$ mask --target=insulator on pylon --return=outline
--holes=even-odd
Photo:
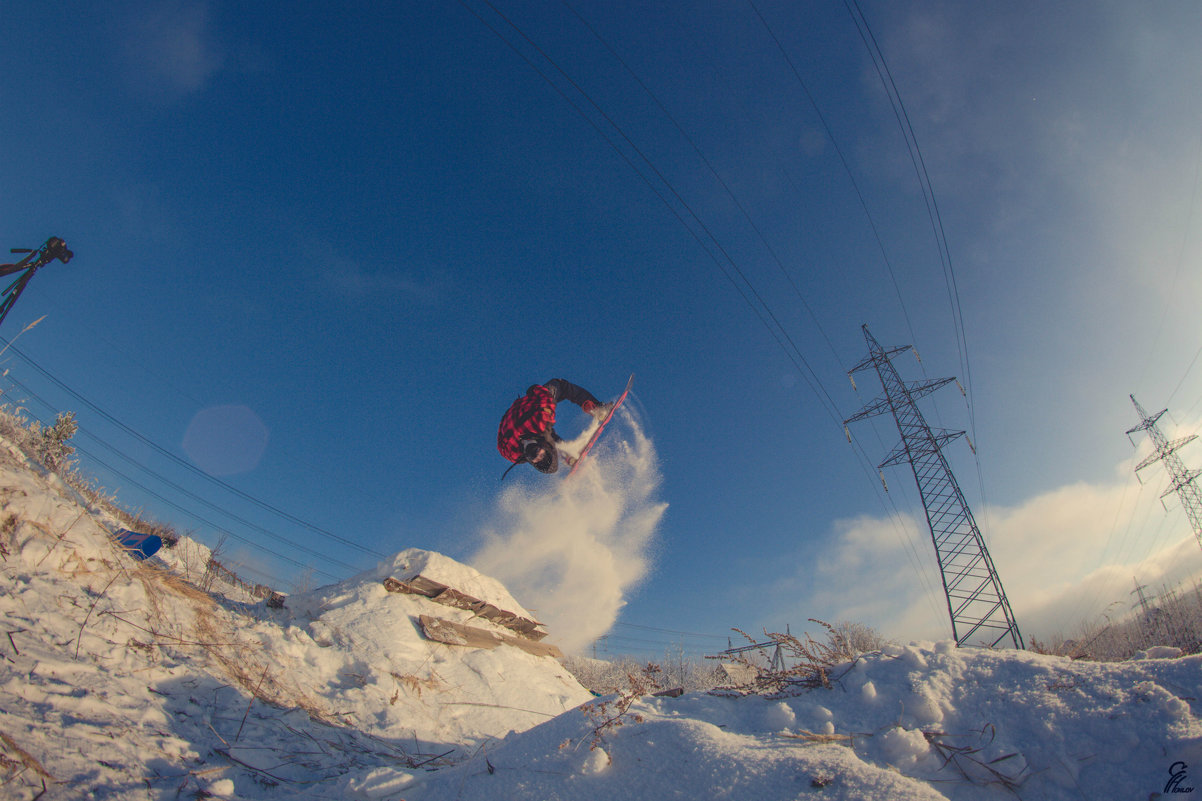
[[[852,440],[848,426],[844,426],[845,435],[850,445],[852,442]]]
[[[978,454],[973,443],[970,437],[966,433],[965,439],[970,449],[974,456]]]
[[[960,391],[962,396],[966,397],[966,392],[963,386],[958,379],[955,379],[955,382]]]
[[[853,374],[849,372],[848,374],[849,380],[853,388],[853,390],[858,392],[858,388],[856,385]]]
[[[919,353],[916,348],[912,346],[911,349],[918,363],[921,364],[921,358]]]
[[[889,491],[888,488],[887,483],[883,474],[883,471],[878,471],[881,483],[886,493]]]

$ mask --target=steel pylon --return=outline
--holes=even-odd
[[[993,647],[1008,639],[1014,648],[1026,648],[996,570],[972,513],[942,452],[942,446],[964,434],[929,427],[915,401],[956,379],[949,378],[915,382],[904,382],[890,359],[911,346],[883,349],[864,325],[863,330],[870,354],[849,371],[849,375],[873,368],[881,382],[885,393],[846,421],[844,425],[884,413],[893,414],[902,442],[877,467],[881,469],[909,461],[921,496],[941,575],[956,644]]]
[[[1162,410],[1154,415],[1149,415],[1131,394],[1130,398],[1141,419],[1140,424],[1126,431],[1128,437],[1138,431],[1147,431],[1156,450],[1134,468],[1136,473],[1158,461],[1163,461],[1170,475],[1171,484],[1160,496],[1162,500],[1171,493],[1177,494],[1188,517],[1199,545],[1202,546],[1202,493],[1195,481],[1202,470],[1188,470],[1176,452],[1179,448],[1195,439],[1197,435],[1189,435],[1170,442],[1156,424],[1168,409]]]

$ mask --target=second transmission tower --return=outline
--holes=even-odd
[[[1170,475],[1172,483],[1161,495],[1162,503],[1165,496],[1175,492],[1181,501],[1200,546],[1202,546],[1202,495],[1195,481],[1202,470],[1188,470],[1176,452],[1182,446],[1196,439],[1196,435],[1189,435],[1170,442],[1156,423],[1168,410],[1162,410],[1154,415],[1149,415],[1131,394],[1131,400],[1141,419],[1141,423],[1126,432],[1129,438],[1132,433],[1143,430],[1147,431],[1156,450],[1135,467],[1136,473],[1158,461],[1163,461]]]
[[[1003,588],[975,520],[942,451],[942,446],[965,433],[930,429],[915,401],[954,380],[950,378],[919,382],[903,382],[891,359],[895,354],[912,349],[908,346],[886,350],[882,348],[864,325],[863,330],[870,354],[849,371],[849,376],[860,370],[875,369],[884,389],[884,395],[847,420],[845,424],[887,412],[893,415],[902,441],[878,467],[882,468],[910,461],[933,540],[950,614],[953,634],[958,645],[981,645],[992,647],[1007,639],[1019,650],[1025,647]]]

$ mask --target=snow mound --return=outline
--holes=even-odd
[[[1145,650],[1137,653],[1130,658],[1133,660],[1158,659],[1175,659],[1181,657],[1183,653],[1182,649],[1172,646],[1153,646]]]
[[[408,549],[380,562],[375,569],[352,579],[349,581],[372,580],[381,581],[385,578],[391,577],[403,581],[409,581],[420,575],[446,585],[468,595],[524,617],[531,617],[500,581],[483,574],[476,569],[439,553],[418,549]]]
[[[290,657],[296,669],[310,674],[312,682],[338,698],[338,705],[372,709],[366,727],[375,734],[404,731],[429,744],[450,745],[501,736],[512,730],[523,730],[574,707],[591,697],[557,660],[505,645],[491,649],[459,648],[425,638],[418,620],[423,615],[515,637],[514,633],[469,611],[441,604],[422,595],[390,592],[383,587],[385,577],[408,581],[421,575],[520,616],[529,615],[500,583],[448,557],[419,549],[408,549],[380,562],[376,567],[339,583],[289,597],[283,610],[264,610],[274,625],[284,625],[290,633]]]

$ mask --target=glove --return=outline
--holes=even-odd
[[[585,412],[598,420],[603,419],[609,412],[611,408],[610,404],[599,403],[591,401],[585,401],[582,407]]]

